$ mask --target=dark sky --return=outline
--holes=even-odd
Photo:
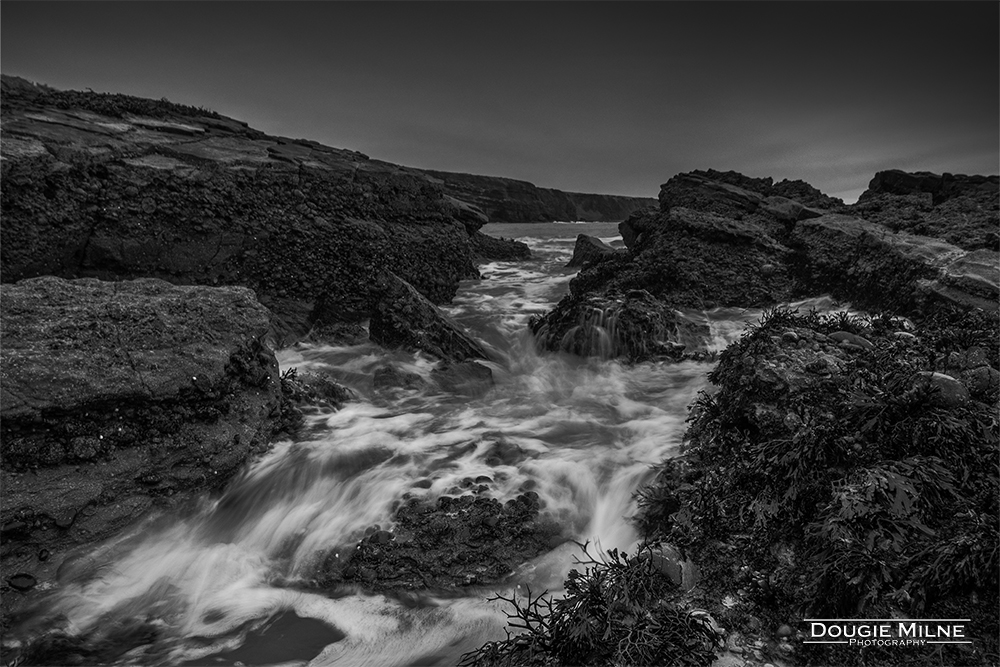
[[[640,2],[358,2],[4,2],[0,3],[0,65],[3,71],[57,87],[126,93],[209,107],[272,134],[308,138],[410,166],[514,177],[565,190],[653,196],[671,175],[693,169],[734,169],[749,175],[804,179],[827,193],[854,200],[877,170],[892,168],[960,173],[998,173],[1000,144],[1000,2]]]

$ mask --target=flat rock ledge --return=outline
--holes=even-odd
[[[183,491],[215,488],[237,471],[247,457],[266,448],[283,404],[275,356],[261,344],[269,329],[269,313],[245,287],[176,286],[154,278],[123,282],[43,277],[0,286],[3,346],[0,356],[0,451],[2,488],[0,561],[4,583],[18,574],[29,574],[40,583],[54,577],[54,569],[69,549],[110,536],[163,500]],[[4,595],[4,612],[19,603]]]

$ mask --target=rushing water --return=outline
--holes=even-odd
[[[372,371],[388,362],[428,378],[436,362],[419,354],[383,351],[371,344],[350,347],[300,346],[279,352],[281,367],[326,372],[352,389],[360,397],[338,411],[312,414],[302,440],[278,443],[217,498],[207,498],[182,515],[156,516],[134,531],[64,565],[41,624],[62,623],[70,632],[97,634],[135,621],[157,629],[157,641],[119,659],[120,664],[452,665],[467,650],[504,635],[504,610],[485,600],[492,592],[475,588],[465,598],[433,599],[410,605],[380,596],[348,594],[335,598],[295,588],[295,582],[307,577],[317,555],[331,549],[349,550],[371,525],[392,530],[392,508],[404,493],[435,499],[467,478],[486,474],[497,482],[491,493],[502,502],[531,487],[541,496],[543,510],[579,540],[591,540],[604,548],[629,549],[637,537],[627,518],[634,510],[633,493],[650,475],[650,466],[679,450],[688,405],[707,384],[708,363],[622,365],[616,362],[537,353],[527,330],[529,317],[545,313],[567,290],[575,270],[566,269],[577,233],[584,232],[620,246],[616,225],[607,223],[490,225],[483,231],[528,242],[534,255],[528,262],[494,262],[481,267],[483,280],[466,282],[447,312],[496,352],[495,387],[477,399],[428,389],[375,392]],[[557,590],[576,550],[568,543],[522,567],[514,581]],[[708,324],[713,336],[704,345],[719,351],[761,313],[729,309],[688,315]],[[519,465],[488,464],[487,450],[501,437],[529,454]]]

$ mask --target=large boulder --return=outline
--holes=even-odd
[[[388,348],[400,348],[425,352],[441,360],[460,361],[489,358],[482,345],[462,330],[455,322],[404,280],[390,273],[380,275],[378,281],[381,297],[375,305],[369,325],[369,333],[371,340]]]
[[[558,303],[553,310],[531,324],[542,349],[568,352],[585,356],[622,357],[636,362],[651,358],[680,357],[678,343],[688,344],[706,336],[702,333],[678,336],[678,326],[686,326],[684,318],[678,318],[678,309],[702,310],[723,306],[761,307],[786,300],[792,295],[792,284],[785,266],[791,251],[776,238],[784,227],[778,219],[762,210],[733,217],[672,204],[667,211],[633,215],[619,226],[629,247],[628,253],[612,253],[600,262],[587,264],[570,283],[571,294]],[[731,210],[732,190],[721,188],[721,208]],[[701,203],[702,209],[718,208]],[[698,204],[696,196],[686,201]]]
[[[653,359],[680,359],[687,346],[683,341],[708,339],[708,330],[701,330],[683,318],[665,302],[642,290],[634,290],[628,293],[605,293],[598,295],[567,296],[551,311],[541,318],[532,320],[531,329],[541,349],[600,358],[621,358],[635,362]]]
[[[581,267],[590,262],[600,261],[615,254],[617,250],[611,246],[597,238],[584,234],[579,234],[577,237],[572,258],[566,266],[569,268],[576,267]]]
[[[152,279],[117,282],[84,279],[72,281],[47,276],[0,287],[2,315],[0,424],[2,554],[4,572],[27,570],[43,582],[53,575],[46,568],[60,561],[53,557],[71,547],[106,537],[178,492],[219,487],[252,455],[266,448],[283,405],[275,358],[261,343],[268,331],[268,312],[247,288],[180,287]],[[35,558],[44,552],[46,564]]]

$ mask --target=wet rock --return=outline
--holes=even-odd
[[[405,281],[392,274],[383,274],[379,279],[382,294],[375,306],[369,326],[369,335],[373,341],[389,348],[402,348],[422,351],[444,360],[459,361],[488,358],[483,346],[467,334],[456,323]]]
[[[861,336],[849,332],[840,331],[829,334],[829,338],[840,343],[866,350],[874,349],[874,345],[868,340]]]
[[[597,262],[614,255],[617,251],[612,247],[599,239],[585,234],[579,234],[577,237],[572,258],[566,267],[581,267],[590,262]]]
[[[973,397],[980,398],[989,396],[996,392],[1000,387],[1000,371],[988,366],[982,366],[961,372],[961,382],[968,390]]]
[[[307,371],[303,372],[297,372],[292,376],[283,378],[287,396],[297,404],[309,406],[318,405],[331,405],[337,407],[356,398],[355,394],[348,388],[342,385],[327,375],[317,372]],[[292,385],[290,391],[288,385]]]
[[[419,374],[404,371],[394,366],[383,366],[376,369],[373,375],[373,384],[376,389],[400,388],[410,390],[415,389],[419,389],[426,386],[426,382]]]
[[[926,371],[920,371],[913,377],[913,387],[923,389],[931,389],[930,400],[933,405],[950,408],[964,406],[970,399],[969,390],[958,380],[942,373]]]
[[[782,334],[781,339],[784,344],[793,345],[797,345],[800,339],[799,335],[793,331],[787,331]]]
[[[494,383],[491,369],[479,363],[470,361],[446,363],[433,370],[431,376],[441,389],[447,392],[472,397],[482,396],[490,390]]]
[[[689,560],[685,559],[677,549],[669,545],[665,545],[646,552],[641,552],[639,558],[649,561],[652,567],[666,576],[683,590],[689,591],[697,584],[700,577],[697,566]]]
[[[481,260],[504,261],[516,261],[529,259],[532,255],[527,244],[512,239],[498,238],[477,231],[470,235],[470,246],[475,256]]]
[[[698,325],[678,317],[675,309],[642,290],[634,290],[625,295],[594,296],[583,298],[566,297],[549,313],[531,323],[531,329],[542,349],[603,358],[621,357],[635,362],[657,358],[680,359],[686,347],[677,341],[681,329],[696,329]],[[696,332],[688,331],[688,337],[699,338]],[[707,328],[700,339],[707,339]]]
[[[491,467],[495,467],[501,465],[516,465],[526,459],[526,453],[520,446],[507,440],[501,439],[492,444],[488,450],[485,457],[485,463]]]
[[[547,550],[551,537],[562,532],[556,524],[539,516],[538,496],[526,493],[504,504],[493,498],[466,495],[455,498],[445,496],[432,503],[411,498],[399,507],[394,518],[395,532],[411,535],[413,539],[403,540],[384,539],[378,531],[361,541],[345,564],[332,557],[327,559],[315,577],[320,586],[329,586],[351,581],[363,583],[368,589],[382,591],[429,590],[453,590],[473,584],[488,585],[500,582],[518,565]]]
[[[72,545],[108,537],[144,514],[161,494],[192,489],[203,490],[220,486],[251,456],[267,447],[282,400],[275,356],[261,344],[268,331],[268,313],[249,289],[178,286],[152,279],[112,283],[89,279],[70,281],[45,276],[0,286],[4,344],[0,356],[5,375],[0,397],[0,483],[4,491],[0,519],[6,527],[30,514],[47,530],[33,531],[34,548],[57,554]],[[174,480],[173,473],[184,468],[194,472],[187,482],[166,487],[158,480]],[[31,468],[32,476],[14,474]]]

